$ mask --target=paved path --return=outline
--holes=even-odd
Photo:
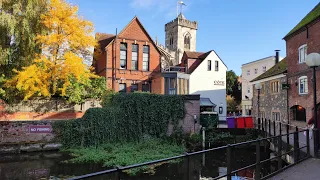
[[[272,180],[316,180],[320,179],[320,159],[318,159],[310,158],[296,165],[285,170],[279,174],[271,178],[268,179]]]

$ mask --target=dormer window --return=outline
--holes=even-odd
[[[305,63],[307,55],[307,45],[305,44],[301,46],[300,45],[298,52],[299,50],[299,63]]]

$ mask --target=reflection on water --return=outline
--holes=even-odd
[[[71,157],[57,152],[55,153],[39,153],[31,154],[9,155],[0,157],[0,180],[37,180],[42,178],[45,179],[59,179],[105,170],[100,164],[65,164],[60,162]],[[122,180],[178,180],[182,179],[197,180],[207,180],[211,178],[226,174],[227,170],[226,165],[226,154],[225,149],[207,154],[205,156],[199,155],[187,158],[175,164],[165,164],[158,167],[153,174],[140,173],[135,176],[130,176],[124,173],[119,174]],[[233,165],[232,163],[233,170],[255,163],[255,154],[254,149],[233,149]],[[234,175],[232,179],[253,179],[254,173],[254,169],[246,169],[248,170],[241,171]],[[266,163],[262,165],[262,174],[264,175],[276,170],[277,164],[276,162],[274,163]],[[99,180],[117,179],[117,173],[97,177],[90,179]],[[269,158],[271,152],[261,152],[261,160]]]

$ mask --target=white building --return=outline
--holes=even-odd
[[[226,100],[226,75],[227,67],[214,50],[212,50],[205,53],[193,52],[184,52],[181,65],[185,67],[187,74],[189,74],[189,94],[200,94],[201,100],[201,106],[207,106],[211,103],[213,103],[214,111],[218,112],[219,118],[221,120],[226,120],[227,107]]]
[[[253,84],[249,82],[262,74],[268,70],[276,64],[275,60],[276,60],[275,56],[270,56],[265,58],[250,62],[242,65],[242,72],[241,76],[242,86],[242,103],[241,101],[242,109],[242,115],[251,115],[252,106],[253,88]],[[282,60],[281,56],[279,59]]]

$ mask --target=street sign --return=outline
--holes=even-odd
[[[289,89],[290,88],[290,84],[282,84],[282,89]]]

